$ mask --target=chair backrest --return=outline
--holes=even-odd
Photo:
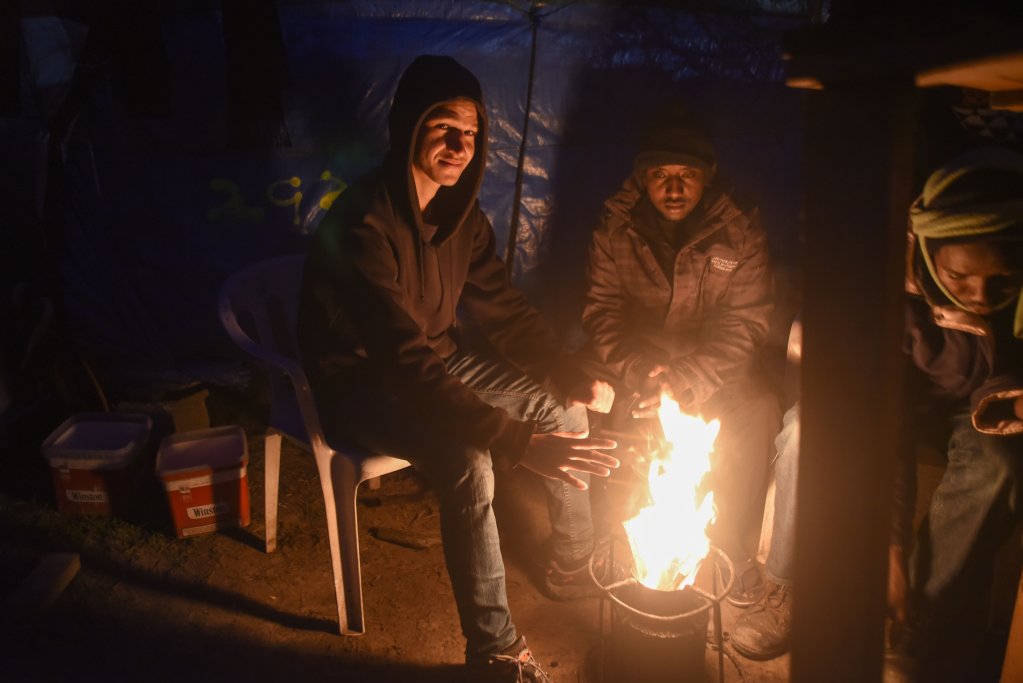
[[[320,433],[319,419],[313,408],[311,414],[303,414],[302,405],[306,405],[306,413],[310,413],[311,401],[308,382],[299,359],[296,331],[298,308],[305,255],[281,256],[252,264],[231,277],[222,286],[219,293],[219,313],[224,328],[237,346],[261,360],[267,366],[271,390],[270,426],[298,440],[308,443],[310,432]]]

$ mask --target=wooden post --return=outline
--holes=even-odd
[[[1017,683],[1023,680],[1023,575],[1021,575],[1020,582],[1016,598],[1014,611],[1001,676],[1001,683]]]
[[[891,479],[897,455],[902,383],[902,289],[907,218],[913,187],[914,122],[915,96],[911,84],[867,82],[828,84],[819,92],[807,93],[806,186],[803,258],[803,311],[802,420],[791,673],[793,683],[880,681],[883,649],[887,556],[891,511]]]

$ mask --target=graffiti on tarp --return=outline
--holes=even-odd
[[[290,222],[301,232],[308,233],[311,225],[321,212],[328,210],[339,195],[347,188],[347,184],[326,169],[310,185],[314,186],[316,200],[303,211],[303,201],[307,199],[307,194],[302,191],[303,181],[299,176],[273,181],[266,188],[264,194],[266,201],[273,207],[289,209],[291,214]],[[229,178],[217,178],[209,181],[208,187],[223,198],[221,202],[207,211],[206,215],[209,222],[229,221],[259,224],[265,222],[267,211],[263,206],[248,204],[238,184]]]
[[[224,201],[219,205],[207,211],[207,219],[212,222],[227,220],[238,222],[262,223],[264,219],[264,211],[261,207],[245,205],[239,186],[233,181],[223,178],[218,178],[210,181],[208,185],[212,191],[226,194]]]

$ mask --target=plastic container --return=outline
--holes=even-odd
[[[148,441],[152,425],[150,417],[144,415],[121,413],[80,413],[69,418],[47,437],[42,446],[42,454],[49,462],[53,479],[57,510],[67,514],[105,515],[120,514],[130,509],[134,503],[135,479],[138,473],[139,456]]]
[[[176,533],[179,538],[212,532],[218,529],[247,526],[250,521],[249,496],[247,481],[247,444],[244,431],[239,426],[226,426],[171,435],[162,440],[157,456],[156,472],[165,489]]]

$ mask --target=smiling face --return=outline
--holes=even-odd
[[[475,148],[475,137],[479,128],[477,106],[469,99],[457,99],[437,106],[429,113],[419,129],[412,161],[412,170],[417,189],[421,209],[427,205],[441,186],[454,186],[474,156]]]
[[[644,186],[651,202],[664,219],[671,221],[680,221],[689,216],[699,203],[707,184],[707,175],[703,169],[695,166],[679,165],[662,165],[648,167],[643,173]]]
[[[937,276],[946,289],[968,310],[980,316],[987,316],[1019,295],[1023,279],[1023,267],[1009,259],[1005,251],[991,242],[967,243],[943,245],[934,253],[934,263]]]

